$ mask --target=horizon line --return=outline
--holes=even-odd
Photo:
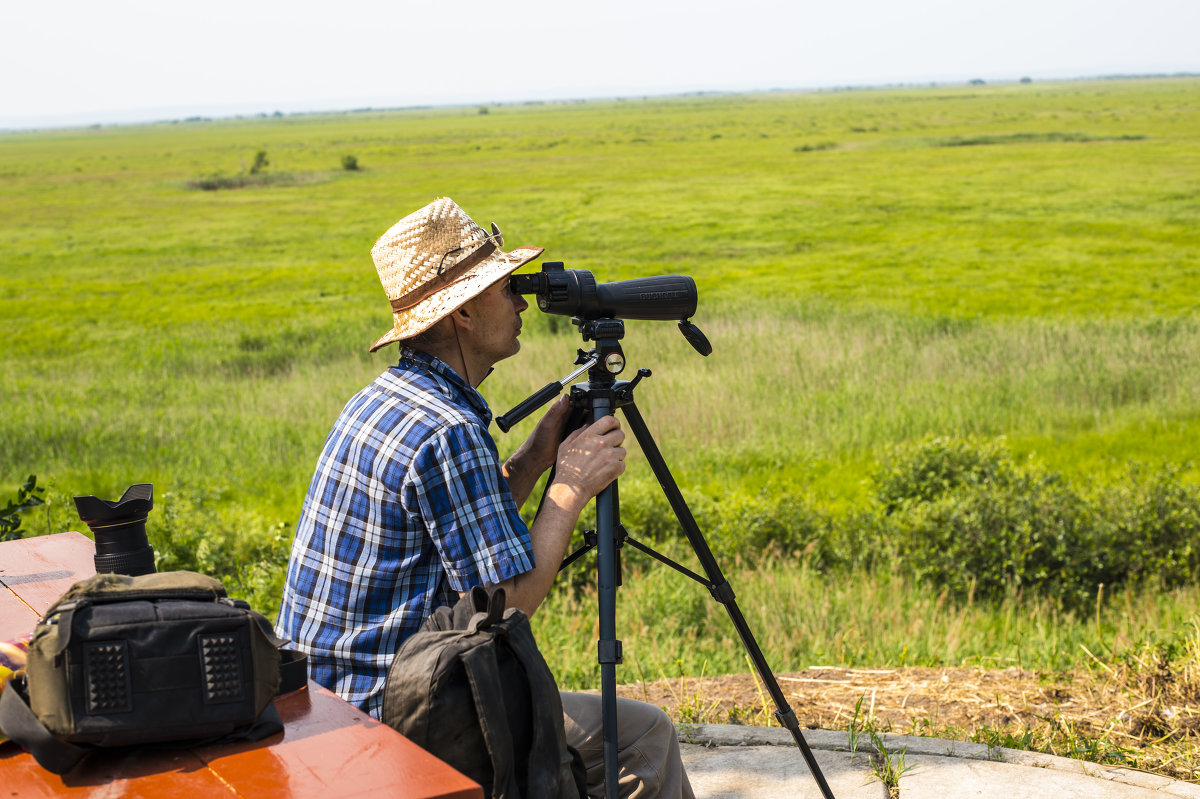
[[[79,129],[98,129],[108,127],[133,127],[166,124],[227,121],[244,119],[407,111],[474,106],[491,107],[660,99],[692,96],[835,92],[906,88],[935,88],[941,86],[970,86],[1077,82],[1116,80],[1138,80],[1200,77],[1200,72],[1176,71],[1170,72],[1121,73],[1042,78],[1023,77],[1015,79],[967,79],[833,84],[828,86],[753,88],[747,89],[706,89],[650,92],[602,93],[590,96],[573,96],[494,100],[463,100],[392,105],[342,106],[317,107],[321,101],[314,101],[315,106],[301,110],[247,111],[243,112],[219,111],[214,109],[250,105],[261,107],[259,103],[206,104],[196,105],[195,113],[170,107],[123,109],[50,115],[65,118],[60,122],[11,123],[0,121],[0,133],[32,133]],[[95,118],[104,115],[146,115],[142,118],[103,121]],[[75,122],[66,119],[75,116],[91,118]],[[283,106],[300,104],[293,102],[279,104]]]

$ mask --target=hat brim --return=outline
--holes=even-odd
[[[393,313],[393,328],[375,342],[370,348],[371,353],[391,343],[414,337],[427,330],[440,320],[500,280],[508,277],[512,272],[540,255],[545,249],[522,247],[508,252],[497,250],[490,256],[472,268],[459,280],[408,309]]]

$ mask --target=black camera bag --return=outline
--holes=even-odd
[[[228,598],[221,582],[202,574],[180,571],[135,576],[102,573],[73,585],[40,619],[29,647],[25,681],[14,681],[0,696],[0,730],[30,752],[44,768],[62,775],[94,748],[224,740],[259,740],[284,729],[271,700],[275,695],[307,684],[306,661],[299,653],[281,649],[268,621],[244,602]]]

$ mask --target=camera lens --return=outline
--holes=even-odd
[[[149,544],[145,529],[146,518],[153,505],[153,484],[135,484],[126,490],[119,501],[113,502],[102,500],[94,496],[75,496],[74,500],[81,520],[87,525],[94,535],[96,552],[94,560],[97,573],[114,573],[134,576],[156,572],[153,549]]]

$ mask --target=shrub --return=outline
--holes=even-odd
[[[223,189],[241,188],[250,184],[250,177],[243,175],[228,175],[218,172],[187,182],[190,188],[212,191]]]
[[[1200,576],[1200,489],[1181,480],[1181,467],[1168,465],[1154,472],[1139,464],[1130,467],[1123,482],[1111,487],[1098,497],[1104,518],[1110,526],[1108,545],[1114,576],[1137,581],[1156,580],[1168,589],[1196,581]]]
[[[934,438],[892,452],[873,478],[881,528],[875,535],[910,574],[934,587],[945,587],[957,594],[999,599],[1011,590],[1032,590],[1078,610],[1093,600],[1101,584],[1111,587],[1130,582],[1149,582],[1174,588],[1200,578],[1200,488],[1183,482],[1180,466],[1151,471],[1136,465],[1123,480],[1082,492],[1071,487],[1062,477],[1034,461],[1015,463],[1001,439],[988,442]]]
[[[256,152],[254,160],[249,170],[250,175],[256,175],[268,166],[269,166],[269,162],[266,150],[260,150]]]
[[[963,485],[980,485],[1008,479],[1015,467],[1002,439],[985,442],[935,437],[907,447],[891,448],[874,477],[876,498],[888,515],[911,503],[930,502]]]
[[[237,189],[255,186],[278,185],[288,185],[296,182],[296,177],[286,172],[228,175],[219,171],[207,176],[191,180],[187,184],[187,188],[209,191],[214,191],[224,189]]]
[[[30,475],[19,488],[15,499],[8,502],[0,511],[0,541],[13,540],[21,538],[22,512],[38,506],[44,504],[43,496],[45,488],[37,486],[36,475]]]
[[[946,587],[959,596],[973,595],[1000,600],[1008,591],[1032,589],[1078,606],[1094,594],[1100,567],[1089,556],[1087,507],[1055,473],[1035,468],[1015,471],[999,482],[969,482],[925,502],[908,505],[892,517],[890,526],[901,562],[915,577],[932,585]]]
[[[186,491],[172,491],[164,494],[156,504],[156,510],[147,523],[147,536],[155,551],[156,568],[160,571],[187,570],[203,573],[221,580],[230,595],[246,599],[254,609],[273,619],[281,599],[287,559],[290,552],[291,528],[285,521],[270,521],[228,505],[220,495],[198,496]]]
[[[343,155],[341,161],[342,169],[346,171],[355,171],[359,170],[358,158],[355,155]]]

